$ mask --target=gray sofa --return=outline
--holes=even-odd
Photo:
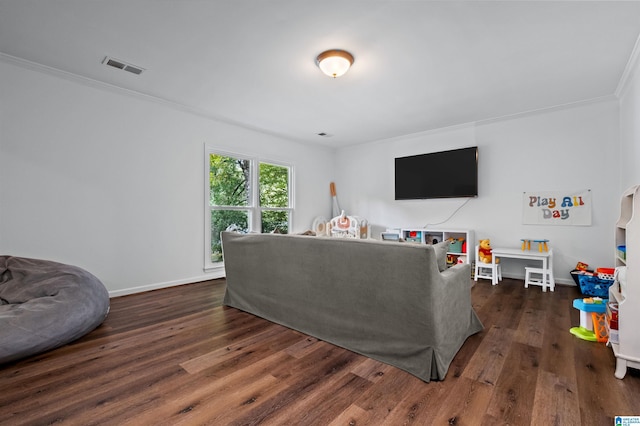
[[[377,241],[274,234],[242,234],[223,232],[222,237],[227,286],[223,304],[245,311],[407,371],[425,381],[444,379],[451,362],[467,338],[484,328],[471,305],[471,290],[470,265],[462,264],[447,269],[445,263],[447,245],[436,246]]]

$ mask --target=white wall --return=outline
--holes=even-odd
[[[204,245],[204,144],[209,144],[228,151],[238,151],[293,164],[295,169],[296,209],[292,231],[308,230],[314,217],[330,211],[328,185],[333,175],[332,151],[306,146],[187,113],[159,103],[67,77],[25,68],[12,63],[0,62],[0,235],[0,253],[53,260],[81,266],[100,278],[113,295],[212,278],[217,275],[203,273]]]
[[[329,214],[328,181],[336,180],[340,204],[350,213],[368,218],[379,230],[385,227],[419,227],[444,221],[466,200],[460,199],[393,201],[393,157],[478,145],[480,149],[480,196],[469,200],[449,221],[436,227],[473,228],[477,238],[489,237],[495,246],[516,246],[521,238],[549,237],[556,253],[556,273],[561,281],[572,282],[568,274],[578,260],[594,266],[611,266],[612,227],[618,213],[619,193],[626,187],[640,182],[640,126],[636,118],[640,109],[640,73],[636,66],[619,103],[614,100],[446,129],[341,149],[334,155],[331,150],[299,144],[194,115],[158,103],[71,79],[0,61],[0,253],[50,259],[82,266],[101,278],[113,295],[213,277],[203,272],[204,221],[203,194],[203,149],[205,142],[225,150],[245,152],[294,164],[296,171],[296,213],[293,232],[308,229],[315,216]],[[521,225],[522,191],[584,189],[593,190],[593,226],[587,227]],[[521,265],[510,261],[504,265],[506,276],[522,277]]]
[[[640,184],[640,137],[640,64],[636,56],[635,66],[632,67],[625,85],[620,96],[620,142],[621,146],[620,155],[620,192],[634,185]]]
[[[476,238],[490,238],[493,246],[519,247],[520,238],[548,238],[554,250],[554,268],[558,282],[573,283],[569,273],[580,260],[594,267],[613,265],[613,228],[619,203],[618,178],[619,155],[618,134],[618,101],[611,100],[536,113],[474,125],[462,126],[341,149],[338,153],[336,183],[342,196],[341,203],[348,213],[368,218],[379,229],[386,227],[421,227],[446,221],[435,228],[469,228],[474,230]],[[394,157],[479,145],[479,197],[470,199],[454,216],[447,220],[467,199],[453,199],[394,201]],[[522,197],[524,191],[578,190],[589,189],[593,192],[592,227],[522,225]],[[503,264],[504,275],[521,278],[525,275],[521,262],[509,260]]]

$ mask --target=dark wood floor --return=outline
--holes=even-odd
[[[81,340],[60,349],[0,367],[0,424],[147,425],[253,424],[288,425],[500,425],[612,425],[614,415],[640,415],[640,372],[632,369],[623,380],[614,379],[614,356],[604,344],[581,341],[567,331],[579,322],[579,312],[572,308],[572,300],[580,296],[575,287],[558,286],[555,292],[542,293],[539,288],[524,289],[521,281],[507,279],[495,288],[483,279],[472,289],[473,304],[486,329],[468,339],[454,360],[445,381],[426,383],[400,370],[220,304],[226,283],[222,279],[111,299],[113,308],[104,324]]]

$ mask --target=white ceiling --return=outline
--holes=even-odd
[[[166,100],[207,116],[303,142],[339,147],[605,97],[614,97],[640,34],[640,1],[541,1],[299,0],[0,0],[0,51],[4,60],[18,58]],[[334,48],[349,50],[356,58],[352,69],[342,78],[332,79],[319,72],[314,59],[321,51]],[[101,64],[107,55],[146,69],[138,76]],[[332,136],[317,136],[322,131]]]

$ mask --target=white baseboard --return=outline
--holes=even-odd
[[[575,282],[570,278],[555,278],[555,283],[558,284],[563,285],[576,286]],[[508,276],[503,274],[503,278],[507,278],[519,280],[524,281],[525,277],[524,275],[508,275]]]
[[[225,277],[224,269],[220,269],[220,270],[210,274],[193,277],[177,280],[167,282],[157,283],[141,286],[109,291],[110,298],[122,296],[154,290],[198,282],[221,278]]]

